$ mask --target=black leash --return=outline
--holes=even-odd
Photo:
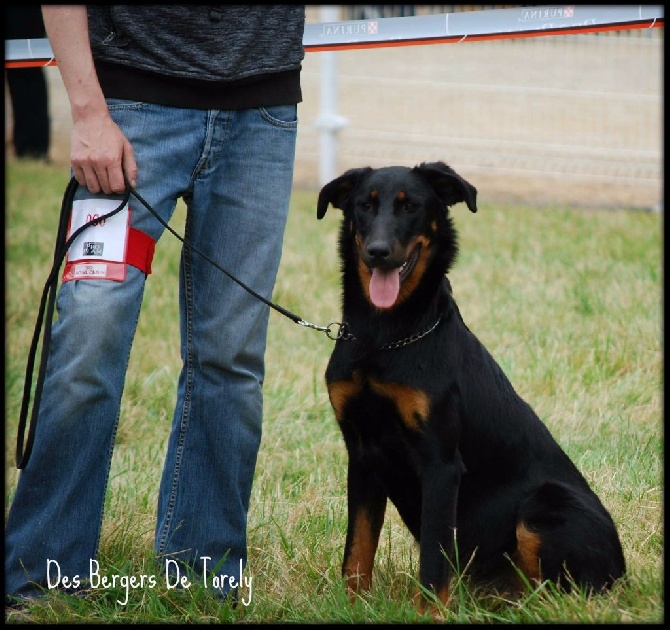
[[[76,229],[69,239],[66,238],[70,211],[79,184],[73,176],[66,188],[62,202],[52,268],[44,287],[27,362],[22,403],[20,413],[18,429],[16,455],[16,466],[19,470],[25,467],[32,451],[51,338],[51,330],[60,268],[69,248],[75,239],[86,229],[92,225],[102,222],[120,212],[129,201],[131,194],[150,211],[165,228],[187,247],[202,257],[252,295],[267,305],[298,324],[324,333],[331,339],[335,340],[344,336],[345,324],[333,322],[326,326],[318,326],[304,320],[297,315],[265,298],[246,285],[205,254],[189,243],[169,226],[143,198],[126,182],[126,190],[119,206],[105,215],[95,218]],[[24,449],[25,426],[27,421],[36,355],[42,328],[44,329],[40,361],[34,396],[30,423]]]
[[[44,286],[36,323],[27,361],[23,395],[18,427],[16,454],[16,466],[18,470],[25,467],[31,455],[44,381],[51,338],[51,332],[60,268],[69,248],[74,241],[84,230],[93,225],[104,221],[121,211],[129,201],[131,194],[149,210],[159,222],[185,246],[202,257],[253,296],[297,324],[324,333],[332,340],[356,341],[356,337],[350,332],[347,322],[332,322],[325,326],[321,326],[308,322],[292,312],[260,295],[186,240],[169,226],[147,202],[130,185],[126,179],[126,190],[119,206],[103,216],[90,220],[75,230],[70,237],[66,239],[70,212],[79,183],[72,177],[66,188],[62,202],[52,268]],[[28,433],[24,448],[25,429],[28,416],[36,353],[43,327],[44,335]],[[441,321],[440,317],[436,322],[424,332],[412,335],[404,339],[381,346],[379,350],[396,349],[417,341],[434,331]]]

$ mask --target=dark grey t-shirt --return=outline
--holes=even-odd
[[[243,107],[300,102],[299,75],[304,54],[303,40],[305,5],[155,5],[132,4],[128,5],[87,5],[91,48],[105,96],[146,99],[170,105],[193,107]]]
[[[192,5],[152,5],[133,4],[129,5],[88,5],[90,39],[94,58],[98,60],[130,65],[137,68],[170,76],[217,81],[239,80],[253,75],[291,70],[299,67],[304,57],[303,36],[305,13],[304,5],[228,5],[214,6]]]

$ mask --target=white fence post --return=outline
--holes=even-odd
[[[319,185],[323,186],[338,175],[337,162],[337,134],[347,123],[347,119],[337,114],[337,67],[336,52],[326,51],[321,53],[321,77],[320,104],[321,110],[314,124],[319,131]],[[339,6],[325,6],[320,8],[320,18],[322,23],[330,23],[339,21]]]

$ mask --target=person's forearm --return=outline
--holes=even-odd
[[[74,176],[79,183],[86,186],[93,193],[121,193],[125,191],[124,173],[133,187],[136,183],[137,167],[132,146],[111,116],[95,70],[90,46],[86,5],[43,5],[42,10],[46,29],[69,100],[73,124],[70,159]]]
[[[46,31],[68,95],[73,120],[107,113],[107,106],[97,78],[93,62],[88,35],[88,26],[86,5],[43,5],[42,9]]]

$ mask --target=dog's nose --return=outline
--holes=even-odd
[[[384,241],[373,241],[367,245],[367,252],[369,256],[373,259],[378,260],[383,260],[388,258],[391,253],[391,249],[389,243]]]

